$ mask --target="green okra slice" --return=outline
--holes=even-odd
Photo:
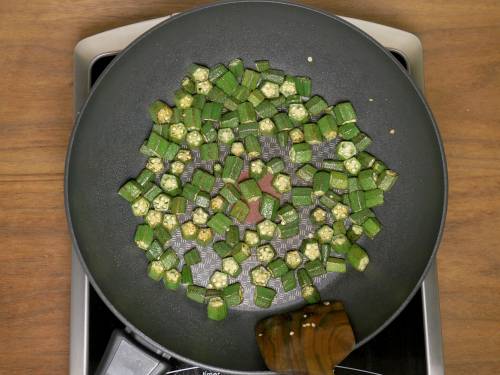
[[[248,202],[252,202],[258,200],[262,197],[262,192],[259,186],[256,181],[257,180],[252,179],[248,179],[239,183],[239,187],[242,195],[244,199]]]
[[[353,244],[350,248],[347,254],[347,259],[351,266],[358,271],[363,272],[369,264],[369,258],[367,254],[363,248],[357,244]]]
[[[226,183],[235,184],[238,180],[241,174],[243,167],[244,163],[243,159],[233,155],[228,155],[225,160],[222,175],[222,180]],[[230,203],[232,201],[223,195]]]
[[[261,286],[256,286],[255,288],[254,299],[254,304],[259,307],[262,308],[268,308],[271,306],[274,299],[276,295],[276,291],[273,289],[267,287]]]
[[[231,219],[229,219],[225,214],[218,212],[220,213],[217,213],[209,219],[207,223],[208,227],[212,228],[216,233],[221,234],[221,235],[225,233],[231,225],[232,223]]]

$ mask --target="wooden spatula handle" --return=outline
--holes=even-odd
[[[314,305],[309,305],[299,310],[270,317],[259,322],[256,327],[256,338],[261,353],[269,369],[280,374],[303,375],[318,375],[331,374],[333,368],[345,358],[354,348],[355,338],[347,315],[341,302],[322,302]]]

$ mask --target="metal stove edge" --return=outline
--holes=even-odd
[[[115,54],[122,50],[135,39],[147,30],[173,15],[169,15],[116,28],[85,38],[78,43],[74,50],[74,109],[75,115],[81,107],[89,91],[90,83],[90,67],[93,62],[102,56]],[[88,315],[89,283],[76,255],[72,248],[71,303],[70,310],[70,375],[87,375],[88,369]],[[427,375],[444,375],[444,370],[439,295],[436,260],[434,260],[422,285],[424,332],[426,347]],[[367,21],[340,16],[345,20],[353,24],[371,36],[386,48],[399,53],[405,58],[408,64],[408,71],[421,91],[424,91],[423,61],[422,46],[417,36],[405,31]]]

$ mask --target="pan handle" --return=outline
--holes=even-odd
[[[143,346],[138,344],[135,340],[120,329],[115,329],[112,334],[100,363],[96,371],[95,375],[160,375],[172,369],[171,366],[164,359],[147,349]]]

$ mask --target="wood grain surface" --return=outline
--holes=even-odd
[[[68,373],[70,276],[70,244],[63,204],[63,166],[69,134],[73,125],[72,92],[72,52],[75,45],[82,38],[111,28],[188,9],[208,1],[62,0],[0,1],[0,206],[2,213],[0,219],[0,374],[63,374]],[[500,143],[500,5],[497,0],[460,0],[450,1],[428,0],[311,0],[304,3],[338,14],[374,21],[410,31],[418,35],[424,43],[426,94],[440,127],[447,153],[450,182],[450,197],[447,223],[438,258],[446,369],[448,374],[500,374],[500,158],[498,150]]]

